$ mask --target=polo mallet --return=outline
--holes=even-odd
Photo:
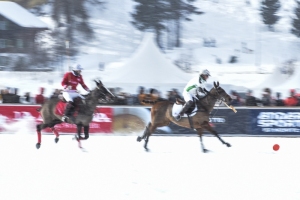
[[[231,109],[236,113],[237,113],[237,111],[232,105],[228,106],[224,101],[224,103],[227,107]]]

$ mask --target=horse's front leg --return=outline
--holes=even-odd
[[[205,154],[207,152],[210,150],[208,150],[204,147],[202,135],[203,133],[203,129],[201,128],[197,129],[196,129],[199,136],[202,150]]]
[[[89,137],[89,125],[85,126],[84,127],[84,133],[85,137],[82,139],[87,140]]]
[[[217,137],[222,143],[223,145],[224,143],[227,147],[231,147],[231,145],[223,140],[214,129],[210,126],[209,122],[204,122],[202,125],[203,129],[204,128]]]
[[[78,147],[81,148],[82,148],[80,140],[83,138],[81,136],[82,126],[83,128],[82,124],[76,124],[77,128],[77,135],[75,137],[78,143]]]

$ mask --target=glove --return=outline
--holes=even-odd
[[[201,93],[205,93],[203,89],[204,88],[198,87],[198,91]]]

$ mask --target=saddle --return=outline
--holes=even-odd
[[[190,115],[194,110],[196,106],[195,101],[194,99],[193,103],[188,109],[185,113],[185,114]],[[184,99],[176,98],[176,102],[174,102],[178,105],[180,105],[184,106],[186,102]]]
[[[196,101],[198,101],[200,100],[196,100],[194,97],[193,102],[193,103],[190,107],[185,113],[185,114],[189,115],[195,110],[196,106]],[[178,105],[182,105],[183,106],[186,102],[184,99],[176,98],[176,102],[174,102]],[[199,109],[197,111],[199,112],[203,112],[207,110],[202,106],[197,108]]]
[[[77,114],[82,105],[84,104],[81,98],[82,97],[77,97],[75,98],[74,98],[73,102],[73,106],[70,110],[70,116],[74,116],[74,118]],[[63,97],[61,97],[56,106],[55,111],[56,114],[61,116],[63,115],[66,108],[67,102]]]

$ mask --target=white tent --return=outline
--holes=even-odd
[[[192,74],[188,74],[181,70],[170,61],[165,56],[158,48],[154,42],[154,35],[150,33],[146,33],[141,45],[134,54],[124,65],[117,68],[106,73],[108,74],[104,78],[105,84],[109,87],[118,87],[123,88],[124,92],[136,93],[139,86],[143,86],[147,88],[154,88],[160,91],[164,94],[172,88],[176,88],[180,91],[184,88],[185,84],[192,78]]]
[[[290,89],[299,89],[300,87],[300,71],[298,68],[298,64],[295,68],[295,72],[291,75],[282,73],[279,67],[275,68],[273,73],[269,75],[266,79],[257,86],[252,89],[257,90],[258,90],[262,92],[264,88],[268,88],[267,87],[272,89],[273,96],[275,96],[275,93],[278,92],[282,93],[283,96],[289,96],[289,93]]]

